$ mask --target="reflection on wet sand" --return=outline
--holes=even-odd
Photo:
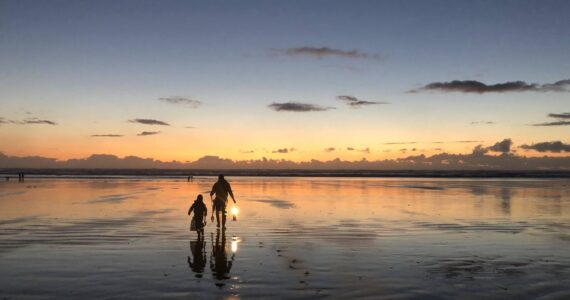
[[[210,266],[212,274],[217,281],[215,286],[221,287],[226,284],[222,280],[230,279],[229,274],[232,267],[235,256],[233,252],[228,260],[228,250],[226,240],[226,230],[221,230],[217,229],[216,232],[215,244],[214,241],[213,233],[211,233],[212,245],[212,252],[210,258]]]
[[[195,276],[197,278],[202,278],[205,270],[206,262],[206,243],[204,240],[203,235],[198,235],[196,240],[190,242],[190,250],[192,255],[192,259],[189,255],[187,259],[188,264],[192,271],[196,273]]]
[[[35,299],[39,295],[54,299],[85,298],[188,299],[266,298],[309,299],[317,297],[344,298],[492,298],[541,298],[570,299],[570,258],[567,253],[570,240],[570,192],[568,180],[507,180],[351,178],[255,178],[241,177],[231,179],[242,213],[236,222],[229,222],[227,231],[218,231],[211,223],[206,226],[206,238],[196,238],[196,233],[188,231],[187,209],[198,193],[208,192],[216,178],[198,178],[192,182],[182,179],[52,180],[28,180],[26,186],[14,182],[0,182],[0,298]]]

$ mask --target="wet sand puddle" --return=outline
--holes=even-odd
[[[198,193],[203,193],[209,206],[208,193],[214,178],[197,178],[191,183],[183,179],[107,180],[83,180],[31,179],[24,183],[8,182],[0,184],[0,296],[9,299],[78,298],[225,298],[233,299],[250,297],[307,299],[320,298],[486,298],[566,299],[570,297],[570,256],[567,252],[570,240],[570,192],[566,180],[499,180],[300,178],[245,178],[229,178],[236,193],[240,212],[237,222],[229,222],[227,230],[218,230],[208,223],[204,239],[189,231],[188,207]]]

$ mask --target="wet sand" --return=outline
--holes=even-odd
[[[209,207],[208,192],[214,181],[214,177],[199,177],[188,183],[185,179],[28,179],[24,182],[0,182],[0,299],[128,298],[163,299],[192,298],[196,299],[281,298],[299,299],[328,298],[447,299],[467,298],[570,299],[570,181],[551,179],[482,179],[294,178],[230,177],[240,210],[237,222],[229,221],[227,231],[218,231],[208,222],[204,241],[198,240],[195,232],[189,232],[188,208],[198,193],[203,193]]]

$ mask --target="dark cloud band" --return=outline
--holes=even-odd
[[[566,144],[560,141],[555,141],[551,142],[543,142],[530,145],[523,145],[519,147],[526,150],[533,150],[539,152],[552,152],[556,153],[565,152],[570,152],[570,144]]]
[[[158,125],[165,126],[169,126],[171,125],[167,123],[162,121],[151,119],[132,119],[128,121],[132,123],[137,123],[147,125]]]
[[[144,131],[140,133],[139,132],[138,136],[144,136],[155,135],[160,133],[160,131]]]
[[[376,101],[371,101],[361,100],[356,97],[347,95],[340,95],[342,96],[337,96],[337,99],[344,102],[348,105],[353,108],[358,108],[363,106],[374,105],[389,104],[388,102]]]
[[[448,82],[434,82],[426,85],[418,89],[410,90],[409,93],[415,93],[425,91],[455,92],[470,93],[493,93],[516,92],[524,92],[528,91],[539,92],[570,92],[570,78],[552,83],[543,84],[531,83],[527,83],[523,81],[513,81],[488,85],[479,81],[469,80],[462,81],[460,80],[456,80]]]
[[[273,103],[267,106],[271,109],[277,111],[300,112],[323,111],[331,110],[336,108],[332,107],[324,107],[312,104],[303,103],[295,102],[287,102],[283,103]]]
[[[34,125],[40,125],[42,124],[56,126],[54,125],[59,125],[55,122],[50,120],[35,118],[29,118],[19,121],[15,120],[11,120],[3,118],[0,118],[0,124],[10,124],[25,125],[29,124]]]
[[[295,48],[279,49],[271,49],[272,52],[276,54],[292,56],[308,56],[310,57],[321,58],[329,56],[336,57],[340,57],[356,59],[369,59],[378,60],[382,58],[380,54],[362,52],[358,50],[345,50],[337,49],[326,47],[293,47]]]
[[[551,113],[546,116],[557,119],[557,121],[539,123],[535,124],[532,124],[532,126],[565,126],[570,125],[570,113]]]
[[[182,104],[187,105],[193,108],[197,108],[201,106],[203,103],[201,101],[185,97],[173,96],[169,97],[164,97],[157,99],[160,101],[165,102],[171,104]]]
[[[286,154],[297,150],[294,148],[282,148],[278,149],[271,152],[274,153]]]
[[[123,137],[123,135],[117,134],[93,134],[95,135],[91,135],[91,137]]]

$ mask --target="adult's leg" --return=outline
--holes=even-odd
[[[216,216],[217,226],[219,229],[220,225],[220,211],[217,207],[215,212]]]
[[[226,210],[226,206],[224,205],[222,208],[222,227],[225,228],[226,226],[226,214],[227,214]]]

